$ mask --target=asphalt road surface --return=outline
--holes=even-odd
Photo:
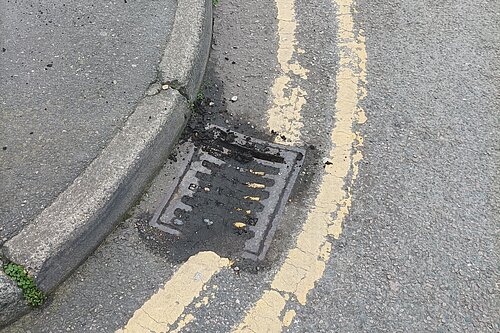
[[[53,295],[46,305],[21,319],[4,332],[146,332],[150,331],[211,332],[499,332],[498,304],[499,138],[499,59],[500,3],[496,1],[375,1],[323,0],[315,1],[263,0],[248,2],[222,0],[215,10],[214,42],[195,121],[216,123],[259,138],[307,148],[307,158],[264,263],[246,268],[238,258],[224,258],[214,250],[193,255],[186,263],[170,253],[169,246],[144,226],[176,176],[183,157],[170,160],[127,220],[122,223],[78,271]]]

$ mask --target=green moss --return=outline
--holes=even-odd
[[[23,266],[13,263],[8,263],[3,266],[3,269],[6,275],[13,279],[17,283],[18,287],[22,289],[24,297],[30,306],[36,307],[42,305],[46,297],[42,291],[38,289],[32,277],[31,277]]]

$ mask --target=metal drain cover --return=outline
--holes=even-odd
[[[184,247],[184,251],[194,251],[211,250],[223,255],[238,255],[246,259],[260,260],[264,258],[276,229],[278,222],[303,162],[305,151],[298,148],[282,146],[253,138],[216,126],[210,126],[193,142],[184,143],[188,153],[182,162],[183,166],[177,185],[168,192],[150,221],[150,225],[168,233],[176,245]]]

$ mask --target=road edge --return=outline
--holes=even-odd
[[[95,159],[53,203],[49,206],[18,234],[3,244],[1,263],[13,262],[22,265],[35,280],[38,287],[45,293],[51,293],[86,259],[123,218],[126,212],[141,195],[145,187],[162,165],[176,143],[188,120],[191,112],[189,104],[195,98],[203,77],[208,59],[212,35],[212,0],[185,0],[178,3],[171,33],[159,65],[158,81],[151,86],[121,129]],[[11,279],[0,270],[0,328],[12,323],[31,309],[24,299],[22,292]]]

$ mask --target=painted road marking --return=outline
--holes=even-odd
[[[168,332],[172,329],[172,325],[182,316],[186,308],[198,297],[204,286],[210,279],[224,267],[230,266],[230,260],[222,258],[213,252],[200,252],[187,260],[166,284],[136,311],[123,329],[116,330],[116,333],[158,332]],[[185,326],[195,318],[192,314],[187,314],[179,321],[178,328]]]
[[[291,324],[294,317],[295,317],[296,313],[294,310],[288,310],[283,317],[282,324],[283,327],[287,327]]]
[[[331,134],[332,147],[329,158],[332,163],[325,166],[325,170],[314,206],[309,213],[296,242],[296,247],[290,250],[283,264],[275,276],[271,286],[271,290],[265,291],[262,297],[247,313],[242,323],[236,328],[235,332],[279,332],[293,320],[294,313],[287,312],[280,318],[289,298],[293,295],[301,305],[305,305],[309,291],[313,289],[315,284],[323,275],[326,263],[330,257],[331,245],[327,236],[339,237],[342,231],[342,224],[351,206],[351,190],[358,173],[358,164],[362,157],[361,151],[362,137],[352,129],[355,123],[361,124],[366,121],[364,111],[359,104],[366,95],[366,58],[365,41],[361,31],[356,35],[352,16],[353,0],[332,0],[338,9],[336,18],[337,24],[337,45],[340,61],[336,77],[337,93],[335,107],[335,125]],[[276,0],[280,3],[290,3],[291,1]]]
[[[292,145],[300,142],[300,130],[303,126],[300,110],[305,103],[306,92],[300,86],[294,87],[290,85],[292,80],[289,74],[292,73],[306,80],[308,71],[301,66],[297,61],[292,62],[293,53],[300,53],[303,51],[295,47],[297,43],[295,34],[296,26],[294,0],[276,0],[278,15],[278,36],[279,40],[277,56],[281,70],[281,74],[275,79],[271,90],[273,98],[272,107],[267,111],[268,117],[268,127],[277,133],[276,142],[289,144]],[[280,137],[284,134],[284,138]]]
[[[295,314],[293,310],[284,311],[292,295],[302,304],[306,303],[308,293],[323,273],[332,248],[326,236],[338,238],[342,230],[342,223],[351,205],[351,189],[358,172],[358,164],[362,157],[361,152],[355,148],[362,146],[362,137],[353,131],[353,123],[365,123],[364,111],[359,107],[359,101],[367,95],[363,85],[366,81],[366,53],[362,34],[355,36],[351,12],[353,0],[335,0],[339,9],[337,14],[338,32],[337,39],[340,61],[337,75],[336,124],[331,134],[332,148],[330,155],[331,164],[325,166],[325,171],[314,208],[309,214],[297,241],[296,248],[290,250],[284,263],[276,275],[270,287],[256,303],[236,330],[238,332],[279,332],[292,323]],[[211,252],[202,252],[190,258],[166,284],[134,314],[125,327],[117,332],[168,332],[173,324],[178,322],[177,331],[195,319],[192,314],[186,314],[182,317],[186,307],[190,305],[213,275],[229,264],[229,260],[223,259]],[[306,92],[299,87],[290,88],[290,72],[302,78],[307,78],[307,71],[296,62],[290,63],[294,52],[301,53],[296,47],[295,30],[296,26],[293,0],[277,0],[279,24],[279,40],[278,58],[283,74],[275,80],[273,87],[274,104],[268,111],[268,124],[271,129],[286,136],[288,145],[300,142],[300,130],[302,126],[300,111],[305,102]],[[263,176],[263,172],[250,170],[256,174]]]
[[[179,333],[184,327],[196,319],[195,318],[191,313],[187,313],[184,318],[180,320],[176,329],[171,332],[172,333]]]

